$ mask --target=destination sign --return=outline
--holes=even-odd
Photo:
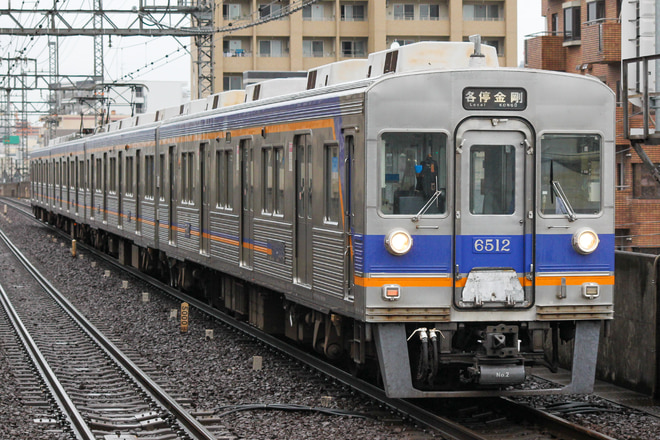
[[[521,88],[489,87],[468,87],[463,89],[462,98],[463,107],[467,110],[497,110],[501,111],[510,110],[518,111],[525,110],[527,106],[527,94],[525,89]]]

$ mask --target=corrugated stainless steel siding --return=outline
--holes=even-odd
[[[81,217],[82,218],[84,218],[85,214],[86,198],[86,193],[84,189],[79,189],[78,192],[78,206],[77,211]]]
[[[122,204],[122,221],[123,229],[128,233],[134,233],[136,229],[136,221],[135,217],[136,213],[136,204],[134,200],[124,198]]]
[[[107,201],[106,212],[107,210],[107,222],[108,226],[116,228],[118,225],[118,200],[116,196],[112,196],[108,195],[106,199]]]
[[[209,215],[210,230],[213,235],[210,244],[210,252],[212,257],[234,264],[238,264],[239,260],[239,249],[238,245],[239,225],[239,219],[237,215],[214,212],[210,212]]]
[[[141,226],[142,230],[142,234],[145,239],[151,241],[155,241],[155,205],[150,201],[148,202],[143,202],[141,205],[141,216],[143,221]]]
[[[261,219],[255,219],[254,223],[255,245],[270,249],[270,254],[261,251],[255,250],[254,255],[254,271],[265,274],[287,281],[291,281],[293,277],[292,263],[293,259],[293,226],[289,223],[268,221]],[[283,255],[279,255],[277,251],[273,252],[273,246],[278,248],[283,247],[284,251]]]
[[[158,237],[159,247],[162,249],[169,244],[169,205],[163,205],[161,201],[158,206],[157,213],[158,211],[159,226]]]
[[[329,231],[315,228],[313,231],[313,287],[317,291],[337,296],[343,297],[344,293],[344,242],[343,233],[338,231]]]
[[[198,253],[200,249],[199,224],[199,211],[195,209],[179,209],[177,215],[177,243],[179,248],[191,252]]]

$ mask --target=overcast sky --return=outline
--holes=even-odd
[[[518,65],[524,58],[524,36],[535,33],[540,32],[545,30],[545,18],[541,16],[541,0],[518,0]]]

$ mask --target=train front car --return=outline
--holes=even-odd
[[[592,392],[601,322],[613,318],[614,250],[614,94],[597,79],[561,73],[515,69],[467,68],[386,74],[366,91],[365,221],[357,220],[353,240],[356,286],[365,297],[364,321],[372,323],[384,387],[391,397],[427,397],[519,393],[526,378],[526,366],[556,364],[558,341],[573,341],[572,381],[562,392]]]

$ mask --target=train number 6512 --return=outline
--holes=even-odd
[[[508,238],[479,238],[473,240],[473,251],[476,253],[511,253],[511,240]]]

